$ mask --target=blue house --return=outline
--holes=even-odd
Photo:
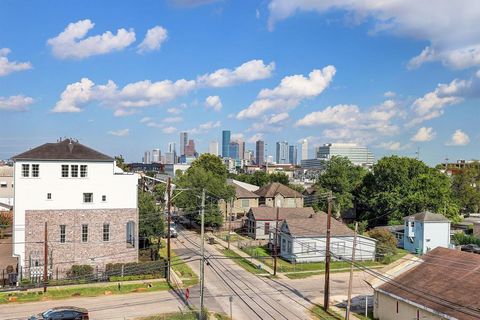
[[[405,222],[403,248],[413,253],[423,254],[436,248],[437,247],[442,247],[449,248],[450,242],[450,221],[444,216],[440,214],[436,214],[428,211],[424,211],[404,218]]]

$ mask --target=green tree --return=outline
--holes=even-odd
[[[354,202],[354,195],[356,194],[356,190],[361,186],[363,178],[366,174],[366,170],[362,167],[356,166],[346,157],[342,157],[334,156],[327,162],[327,166],[325,171],[319,178],[316,183],[317,189],[319,194],[325,193],[329,191],[333,191],[334,201],[334,209],[338,214],[344,210],[353,208]],[[327,201],[321,198],[319,205],[322,210],[327,210]]]
[[[368,236],[377,240],[376,248],[376,252],[381,258],[384,262],[388,262],[392,256],[396,255],[397,249],[397,241],[393,235],[387,230],[383,229],[376,229],[372,229],[372,230],[368,232]]]
[[[285,173],[281,172],[275,172],[273,173],[268,175],[268,179],[270,183],[276,182],[286,185],[290,184],[289,183],[289,179],[287,175]]]
[[[179,189],[185,189],[175,197],[174,202],[175,206],[182,208],[187,216],[199,222],[199,214],[201,206],[201,202],[200,197],[203,189],[205,189],[207,196],[205,210],[205,226],[217,227],[220,226],[223,220],[218,209],[218,199],[231,199],[235,194],[235,188],[226,183],[226,171],[221,170],[214,162],[218,164],[217,160],[213,160],[212,156],[210,155],[190,167],[183,175],[176,178],[174,182]],[[223,164],[218,157],[214,157],[220,162],[223,167]]]
[[[203,168],[205,171],[210,172],[215,175],[221,177],[226,178],[227,174],[227,170],[225,165],[219,157],[211,154],[203,154],[191,164],[191,168],[195,169],[196,168]]]
[[[120,156],[115,156],[114,158],[116,162],[116,166],[120,168],[125,172],[129,172],[130,170],[129,166],[125,163],[123,156],[119,155]]]
[[[442,214],[454,220],[458,219],[458,207],[455,202],[451,190],[451,183],[449,178],[435,169],[429,167],[421,161],[405,157],[392,156],[380,159],[371,172],[364,176],[362,184],[357,193],[357,218],[370,221],[371,226],[388,223],[393,224],[403,223],[403,217],[426,210]]]
[[[480,209],[480,162],[476,162],[464,168],[464,169],[457,174],[452,177],[452,190],[455,198],[459,206],[462,213],[478,213]]]
[[[144,238],[154,238],[159,239],[165,235],[165,225],[163,213],[161,212],[156,204],[156,200],[154,195],[147,192],[139,191],[138,196],[139,222],[139,235]]]

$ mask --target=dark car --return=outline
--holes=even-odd
[[[468,245],[464,245],[461,247],[461,251],[470,252],[478,254],[480,254],[480,246],[473,244],[466,244]]]
[[[52,308],[40,314],[31,316],[29,320],[89,320],[88,310],[84,308],[72,307],[66,306],[68,307],[58,307]]]

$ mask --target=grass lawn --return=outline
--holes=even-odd
[[[174,250],[172,250],[171,253],[172,268],[182,279],[185,278],[193,278],[197,279],[198,278],[194,271],[189,267],[187,263],[183,263],[183,260],[175,254]],[[162,242],[162,247],[159,252],[160,256],[166,258],[167,256],[167,250],[166,243],[163,239]]]
[[[78,296],[83,297],[93,297],[105,295],[105,292],[110,291],[110,294],[125,294],[133,292],[150,292],[170,289],[170,285],[163,281],[148,282],[152,287],[148,287],[146,283],[124,284],[120,285],[120,291],[117,284],[82,287],[71,287],[67,288],[63,287],[49,287],[44,295],[42,291],[19,292],[19,293],[10,292],[0,293],[0,303],[10,303],[9,297],[16,297],[16,302],[28,302],[46,300],[52,300],[65,299]]]
[[[239,240],[244,241],[250,241],[253,239],[244,237],[236,233],[232,232],[230,235],[230,240],[231,242],[235,242]],[[222,232],[215,233],[215,236],[225,241],[227,241],[228,231],[220,231]]]
[[[369,311],[367,315],[369,316],[365,317],[364,312],[363,314],[353,313],[357,318],[364,320],[374,320],[375,318],[373,316],[373,311]]]
[[[326,312],[323,308],[322,306],[314,306],[310,311],[312,315],[319,319],[326,320],[341,320],[345,318],[342,316],[330,310],[331,311]]]
[[[252,273],[257,274],[265,273],[265,271],[261,269],[258,269],[257,266],[248,260],[242,257],[233,251],[228,249],[223,249],[222,252],[225,256],[230,258],[242,267],[248,271]]]

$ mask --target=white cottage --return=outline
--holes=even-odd
[[[138,258],[138,220],[137,197],[138,175],[130,173],[125,173],[116,166],[113,158],[87,147],[72,139],[66,139],[51,143],[47,143],[18,155],[14,157],[14,192],[13,255],[18,258],[19,267],[27,269],[32,276],[44,263],[44,237],[46,224],[48,233],[48,263],[50,269],[57,268],[66,269],[73,264],[92,264],[101,267],[110,262],[135,262]]]
[[[280,254],[283,258],[292,262],[302,263],[303,262],[316,262],[325,260],[327,221],[327,214],[322,212],[305,218],[287,218],[282,224],[279,238],[280,244]],[[334,260],[345,259],[351,259],[353,246],[354,232],[344,224],[338,220],[331,218],[331,240],[330,251]],[[368,237],[357,235],[356,256],[355,260],[362,261],[375,259],[376,245],[376,240]]]
[[[405,222],[404,241],[403,240],[404,249],[414,253],[423,254],[438,247],[442,247],[449,248],[450,244],[450,222],[446,217],[441,214],[437,214],[427,211],[404,217]]]

